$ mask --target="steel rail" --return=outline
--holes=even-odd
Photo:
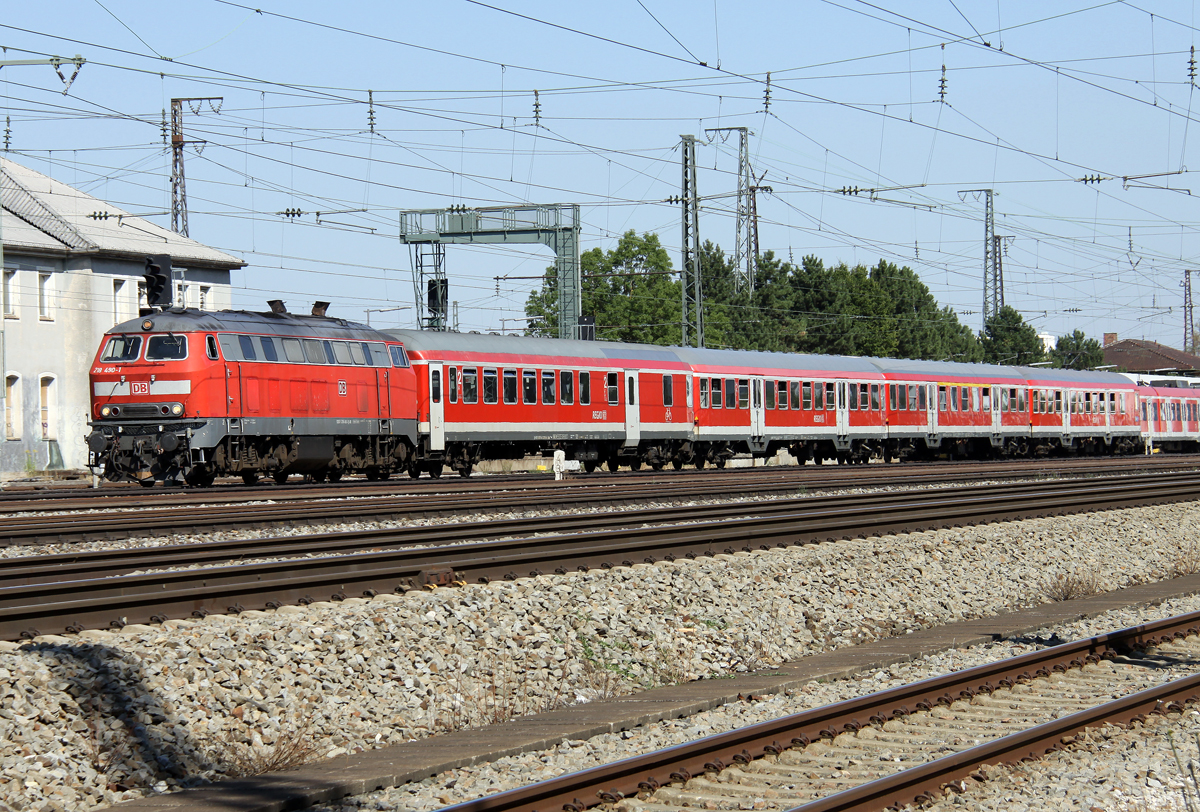
[[[929,500],[934,494],[940,501],[960,497],[974,499],[1000,493],[1012,499],[1028,493],[1045,499],[1116,484],[1136,482],[1141,489],[1156,489],[1172,483],[1194,481],[1198,474],[1168,474],[1136,480],[1123,477],[1044,483],[1015,483],[926,491],[894,491],[871,494],[853,494],[619,511],[596,514],[542,516],[425,526],[381,529],[147,547],[123,548],[63,553],[8,559],[0,574],[0,588],[55,581],[87,580],[144,570],[207,565],[247,558],[281,558],[317,554],[351,553],[404,546],[432,546],[537,534],[564,534],[650,524],[728,520],[732,518],[765,518],[775,515],[793,516],[799,511],[817,518],[821,511],[837,510],[848,515]]]
[[[1088,485],[1032,493],[978,495],[938,494],[868,512],[859,507],[790,511],[764,517],[722,520],[448,546],[269,561],[262,563],[128,575],[90,580],[31,584],[0,589],[0,639],[31,637],[47,632],[68,631],[262,608],[415,589],[428,585],[509,580],[546,573],[623,566],[689,557],[711,556],[881,533],[905,532],[919,528],[1015,519],[1055,512],[1075,512],[1194,500],[1200,497],[1200,474],[1169,484],[1146,482],[1115,484],[1105,488]]]
[[[449,807],[445,812],[575,812],[711,772],[816,741],[942,705],[1100,660],[1129,648],[1148,647],[1162,641],[1200,634],[1200,611],[1092,637],[787,716]],[[1163,709],[1167,703],[1192,699],[1200,693],[1200,675],[1194,675],[931,762],[796,808],[808,812],[868,812],[912,802],[924,793],[930,798],[944,783],[970,775],[982,764],[1041,755],[1060,746],[1064,737],[1104,721],[1128,721]]]
[[[205,489],[146,489],[134,486],[107,484],[97,489],[78,487],[29,490],[11,486],[0,489],[0,513],[40,512],[121,508],[156,508],[269,501],[308,501],[315,499],[394,497],[417,494],[521,490],[564,490],[637,484],[646,487],[690,481],[715,489],[718,481],[739,484],[760,479],[786,479],[814,487],[849,487],[901,480],[915,484],[977,480],[981,478],[1007,479],[1043,475],[1109,475],[1139,471],[1183,470],[1200,468],[1200,458],[1196,454],[1165,457],[1076,458],[1037,460],[1005,460],[997,462],[917,462],[898,465],[840,466],[780,466],[652,472],[594,473],[557,482],[546,473],[504,474],[459,478],[383,481],[349,480],[336,484],[277,484],[266,482],[256,486],[228,485]]]
[[[619,488],[609,485],[513,491],[489,491],[465,498],[460,494],[442,494],[415,498],[410,494],[373,499],[305,500],[300,506],[290,501],[249,505],[205,506],[205,529],[265,528],[280,524],[420,518],[476,512],[489,513],[518,510],[540,510],[634,504],[648,499],[669,500],[725,497],[742,494],[763,495],[793,492],[799,488],[821,490],[842,487],[895,486],[897,482],[886,475],[867,480],[845,481],[825,476],[818,485],[785,473],[739,480],[716,480],[708,482],[686,482],[678,478],[672,483],[623,482]],[[105,540],[196,531],[194,506],[146,511],[117,511],[70,515],[12,517],[0,524],[0,545],[43,544],[90,540]],[[904,478],[900,484],[911,485],[946,482],[945,475]],[[1124,476],[1156,476],[1142,473]],[[1197,473],[1195,469],[1178,474]]]

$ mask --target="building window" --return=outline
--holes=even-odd
[[[21,435],[20,402],[20,395],[19,376],[9,374],[6,378],[5,393],[5,437],[9,440],[19,440]]]
[[[45,440],[55,439],[55,434],[53,430],[54,384],[55,379],[51,376],[42,376],[39,383],[39,394],[41,429],[41,438]]]
[[[181,282],[176,284],[176,289],[175,304],[180,307],[187,307],[187,298],[189,291],[189,286]]]
[[[52,274],[48,273],[38,273],[38,298],[39,318],[45,320],[52,320],[52,296],[53,292],[52,287]]]
[[[125,280],[113,280],[112,305],[112,319],[114,324],[120,323],[123,319],[122,299]]]
[[[3,272],[3,285],[2,289],[3,309],[3,316],[10,318],[16,318],[17,271],[6,269]]]
[[[198,307],[200,310],[204,310],[208,309],[211,303],[211,288],[208,286],[199,286],[199,292]]]

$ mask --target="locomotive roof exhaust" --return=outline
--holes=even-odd
[[[314,316],[321,317],[325,317],[327,309],[331,303],[317,300],[313,305],[311,313]]]
[[[280,315],[288,313],[284,301],[280,300],[269,300],[268,303],[272,313]]]

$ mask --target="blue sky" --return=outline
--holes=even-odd
[[[982,296],[983,203],[962,190],[994,188],[997,233],[1006,236],[1005,298],[1042,332],[1111,332],[1181,345],[1183,271],[1200,266],[1196,196],[1191,195],[1200,112],[1188,67],[1195,38],[1195,3],[1117,2],[1006,3],[914,2],[892,7],[850,0],[757,3],[614,0],[605,4],[447,0],[437,3],[173,2],[75,0],[54,4],[6,4],[0,30],[5,59],[82,55],[87,61],[68,93],[49,66],[0,69],[0,117],[9,117],[9,157],[168,225],[170,160],[160,124],[172,97],[224,97],[185,113],[186,158],[190,235],[251,263],[234,277],[236,305],[260,310],[267,299],[284,298],[297,311],[317,299],[332,300],[331,314],[362,320],[365,309],[412,305],[410,253],[397,239],[399,210],[463,204],[580,203],[584,248],[611,248],[624,230],[657,231],[678,265],[679,209],[665,200],[679,191],[679,136],[732,125],[750,127],[752,166],[774,193],[759,196],[761,246],[779,255],[871,264],[881,258],[915,268],[937,297],[977,329]],[[513,329],[532,285],[552,258],[547,248],[449,247],[447,270],[462,329]],[[736,139],[700,145],[701,236],[733,252]],[[412,325],[412,310],[372,314],[372,324]],[[888,191],[842,195],[844,186]],[[291,220],[278,213],[295,207],[307,213]]]

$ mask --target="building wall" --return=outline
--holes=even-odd
[[[116,323],[139,315],[139,286],[145,266],[140,262],[123,262],[90,257],[73,257],[63,261],[5,252],[4,263],[12,311],[4,316],[4,392],[8,391],[10,377],[16,379],[16,398],[4,400],[4,433],[0,443],[0,473],[55,468],[80,469],[86,467],[89,408],[88,371],[104,333]],[[176,271],[187,287],[188,306],[199,307],[201,294],[205,295],[204,310],[228,309],[233,301],[227,271]],[[43,381],[48,383],[43,409]],[[9,271],[16,271],[16,277],[7,277]]]

